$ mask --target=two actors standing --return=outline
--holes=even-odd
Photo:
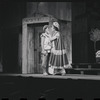
[[[43,28],[44,33],[42,33],[41,37],[41,41],[42,53],[41,51],[42,57],[42,61],[43,75],[53,74],[52,75],[58,74],[65,75],[66,73],[64,67],[66,67],[68,65],[68,61],[66,52],[63,40],[62,39],[62,34],[60,32],[60,27],[58,22],[52,22],[54,23],[50,26],[51,25],[45,25]]]

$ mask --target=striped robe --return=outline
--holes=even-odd
[[[64,67],[67,67],[68,61],[66,52],[63,40],[62,41],[62,37],[60,33],[61,32],[58,32],[56,31],[51,38],[51,39],[54,38],[54,40],[52,40],[52,46],[51,53],[49,61],[49,65],[51,69],[52,68],[53,69],[53,73],[51,74],[63,73],[61,74],[65,73]]]

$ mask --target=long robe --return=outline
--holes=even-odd
[[[68,61],[66,51],[63,40],[62,41],[62,37],[60,33],[60,32],[55,31],[55,32],[51,38],[52,42],[52,46],[51,53],[49,61],[49,66],[50,66],[49,70],[51,68],[53,72],[50,73],[54,74],[61,73],[61,74],[65,73],[64,67],[66,67],[68,63]]]

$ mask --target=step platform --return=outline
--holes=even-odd
[[[72,64],[72,68],[68,69],[67,68],[65,69],[67,74],[81,74],[94,75],[100,75],[100,64],[98,63],[74,63],[76,64]]]

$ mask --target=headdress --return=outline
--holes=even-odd
[[[59,23],[57,22],[53,22],[53,26],[57,27],[59,30]]]
[[[43,30],[44,32],[47,27],[48,29],[48,25],[44,25]]]

